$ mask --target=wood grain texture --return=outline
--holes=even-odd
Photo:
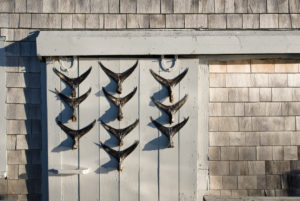
[[[109,0],[109,5],[108,10],[109,8],[109,13],[120,13],[120,7],[119,2],[120,4],[119,0]]]
[[[215,0],[215,13],[224,13],[225,11],[225,0]]]
[[[99,168],[100,156],[100,152],[98,144],[100,139],[99,127],[100,125],[98,121],[93,128],[85,135],[80,139],[79,152],[80,168],[89,168],[91,173],[89,174],[79,176],[80,180],[80,200],[93,200],[95,195],[100,195],[100,188],[99,190],[100,183],[100,174],[97,173],[97,169]],[[89,124],[93,121],[98,119],[100,114],[99,103],[99,99],[95,94],[100,90],[99,81],[99,72],[100,70],[98,66],[97,60],[92,60],[84,58],[79,58],[79,75],[85,72],[92,66],[92,71],[84,81],[80,84],[79,89],[79,95],[85,94],[91,87],[92,91],[85,101],[82,102],[79,106],[79,114],[78,119],[79,127],[82,128]]]
[[[117,166],[117,161],[112,157],[106,153],[102,147],[98,147],[100,148],[100,162],[98,171],[100,175],[100,200],[107,201],[120,201],[120,182],[119,184],[120,175],[118,171],[116,170]],[[115,95],[116,89],[116,84],[100,69],[99,73],[100,79],[100,89],[97,93],[99,97],[100,111],[100,119],[111,126],[116,128],[120,128],[120,123],[116,118],[117,114],[117,110],[115,106],[107,99],[103,93],[102,86],[110,93]],[[107,145],[117,150],[119,149],[117,145],[118,143],[116,139],[101,126],[100,127],[100,140]],[[104,59],[100,58],[99,60],[104,65],[114,72],[120,72],[120,61],[117,59]],[[97,67],[100,68],[99,64]]]
[[[267,1],[265,0],[248,0],[248,13],[266,13],[267,9]]]
[[[48,13],[56,13],[58,10],[58,0],[44,0],[43,3],[43,12]]]
[[[2,95],[0,98],[0,105],[1,103],[0,111],[0,161],[1,159],[0,168],[0,173],[5,175],[7,170],[7,157],[6,153],[7,147],[7,140],[6,131],[7,133],[6,124],[6,110],[5,108],[6,98],[4,94],[7,93],[5,85],[6,83],[6,78],[5,73],[6,69],[4,66],[6,66],[6,61],[4,45],[4,38],[0,37],[0,66],[2,66],[0,70],[0,83],[1,89],[0,87],[0,92]]]
[[[136,13],[137,11],[137,0],[120,0],[120,13]]]
[[[186,1],[178,0],[174,0],[174,13],[198,13],[199,9],[199,1],[197,0],[184,0]]]
[[[61,154],[61,169],[65,170],[70,169],[80,168],[78,153],[79,153],[79,150],[72,150],[73,140],[64,132],[60,129],[60,134],[61,144],[54,150]],[[72,176],[62,177],[61,185],[62,197],[67,200],[78,200],[79,194],[78,188],[79,182],[79,175],[70,175]],[[70,119],[71,114],[72,116],[72,111],[69,106],[65,104],[59,98],[55,100],[61,104],[61,109],[59,112],[59,120],[64,123],[64,125],[72,129],[79,129],[78,121],[73,123]],[[69,77],[78,77],[78,70],[79,66],[78,61],[78,57],[74,61],[73,67],[67,72],[64,72],[65,75]],[[60,87],[59,91],[64,93],[64,95],[71,96],[71,90],[64,82],[60,80]],[[58,127],[54,119],[50,120]],[[60,65],[56,68],[60,70]],[[77,111],[77,118],[78,116],[78,109]],[[77,92],[78,95],[78,89]]]
[[[75,12],[78,13],[89,13],[91,8],[91,0],[75,0]]]
[[[139,189],[139,179],[140,159],[139,155],[140,149],[140,145],[138,145],[134,151],[125,159],[122,165],[123,169],[120,175],[120,201],[129,201],[127,200],[135,201],[139,201],[139,193],[137,189]],[[123,108],[124,118],[120,123],[120,129],[126,127],[136,121],[136,119],[139,119],[139,99],[140,95],[139,76],[139,65],[131,74],[123,83],[122,97],[128,94],[136,87],[138,87],[138,89],[134,96],[125,104]],[[135,141],[140,139],[140,125],[139,125],[129,133],[124,139],[124,143],[120,150],[123,150],[132,145]],[[126,71],[135,64],[136,60],[132,59],[126,60],[124,59],[120,61],[120,73]]]
[[[173,138],[174,144],[174,148],[167,148],[168,141],[164,134],[160,133],[160,138],[159,143],[160,147],[159,152],[159,184],[160,200],[179,200],[179,196],[178,192],[179,188],[179,144],[180,132],[176,133]],[[160,112],[160,115],[153,117],[155,120],[158,119],[158,122],[163,125],[168,127],[173,126],[179,123],[179,112],[174,117],[174,123],[171,125],[168,124],[168,118],[166,114]],[[161,76],[167,79],[172,79],[177,76],[180,72],[180,61],[176,61],[176,68],[170,72],[166,72],[159,69],[157,73]],[[167,91],[165,87],[162,87],[158,95],[158,99],[164,104],[168,105],[172,104],[169,100]],[[174,99],[174,103],[178,102],[180,93],[179,88],[179,83],[173,89]],[[172,64],[171,62],[167,62],[168,66]],[[156,106],[155,109],[159,110]],[[162,86],[159,84],[160,88]]]
[[[215,11],[215,0],[201,0],[200,3],[200,8],[203,9],[199,11],[202,13],[214,13]]]
[[[58,0],[58,8],[59,12],[64,13],[73,13],[75,10],[75,4],[74,0]]]
[[[141,147],[140,156],[140,199],[147,201],[159,201],[159,185],[158,187],[159,179],[158,175],[159,171],[159,135],[158,131],[154,129],[154,125],[150,124],[150,117],[157,117],[160,112],[151,101],[150,97],[156,94],[160,90],[160,86],[156,82],[150,73],[150,69],[154,70],[156,73],[159,69],[158,60],[154,59],[147,60],[140,60],[140,101],[140,149]],[[152,84],[148,84],[151,82]]]
[[[55,152],[52,150],[61,143],[61,138],[62,132],[58,126],[56,125],[55,120],[61,109],[61,104],[54,93],[50,91],[56,88],[60,89],[60,81],[58,77],[54,73],[52,68],[55,67],[50,59],[47,63],[47,69],[46,67],[47,73],[47,101],[48,105],[51,105],[51,109],[48,109],[47,113],[48,131],[55,134],[57,136],[52,136],[48,135],[48,170],[47,169],[48,175],[48,180],[50,188],[49,189],[49,200],[61,200],[61,189],[62,191],[61,177],[57,177],[50,174],[49,170],[56,169],[61,167],[61,155],[59,152]]]
[[[178,148],[179,146],[179,200],[185,201],[186,200],[197,200],[197,163],[198,159],[197,154],[197,144],[198,135],[197,131],[199,130],[198,125],[198,114],[192,111],[197,111],[197,109],[202,108],[200,104],[198,107],[198,89],[199,85],[196,84],[192,85],[188,83],[197,83],[198,79],[198,67],[199,63],[197,59],[186,59],[181,61],[185,64],[180,67],[180,72],[183,72],[187,67],[189,70],[184,79],[180,82],[179,87],[179,99],[182,99],[187,93],[189,96],[187,102],[182,107],[178,113],[179,117],[179,121],[182,122],[185,118],[189,117],[189,120],[185,126],[178,132],[179,143]]]
[[[160,0],[137,0],[137,13],[160,13]]]
[[[149,15],[133,14],[128,14],[127,17],[127,28],[149,28],[150,26],[150,17]]]
[[[235,9],[234,4],[234,0],[225,0],[225,13],[234,13],[234,7]]]
[[[173,13],[174,11],[174,1],[172,0],[161,0],[161,13]]]
[[[94,13],[108,13],[108,11],[109,1],[107,0],[91,0],[91,12]]]
[[[234,12],[237,13],[247,13],[247,1],[245,0],[234,0]]]

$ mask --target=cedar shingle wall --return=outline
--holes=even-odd
[[[282,60],[245,60],[243,61],[215,62],[210,62],[210,109],[209,127],[210,135],[209,141],[210,177],[210,193],[217,195],[274,196],[282,196],[287,195],[287,173],[300,167],[299,155],[300,135],[299,131],[300,127],[300,112],[299,108],[300,94],[299,68],[300,61]]]
[[[7,119],[8,163],[8,180],[0,179],[0,198],[7,198],[23,200],[40,200],[41,166],[40,154],[41,150],[40,69],[43,64],[36,57],[35,43],[36,35],[31,33],[37,30],[101,30],[108,29],[112,30],[129,29],[185,29],[214,30],[269,29],[273,30],[290,29],[300,29],[300,0],[84,0],[0,0],[0,36],[6,36],[6,48],[7,62],[6,66],[7,78]],[[250,73],[239,75],[230,75],[232,88],[211,89],[211,100],[214,99],[217,108],[222,107],[221,117],[216,117],[220,122],[230,120],[229,124],[219,124],[218,129],[227,133],[232,133],[239,135],[241,128],[248,129],[251,118],[252,135],[260,135],[255,128],[263,127],[268,130],[268,124],[275,124],[280,136],[284,134],[280,131],[290,132],[284,129],[294,129],[293,118],[300,122],[298,118],[287,116],[282,113],[271,117],[267,117],[271,111],[278,112],[278,106],[283,111],[285,104],[272,103],[273,100],[285,102],[287,100],[281,100],[282,93],[286,94],[282,98],[294,98],[294,86],[288,89],[282,89],[276,86],[254,87],[248,86],[247,79],[243,77],[243,86],[237,86],[234,80],[241,76],[247,77]],[[226,135],[219,136],[229,143],[235,142],[238,145],[227,144],[214,146],[210,148],[226,168],[222,169],[222,174],[211,178],[211,184],[217,184],[215,188],[230,189],[237,187],[241,189],[262,189],[257,185],[264,183],[259,181],[281,181],[281,176],[252,177],[249,167],[258,168],[261,172],[264,165],[273,165],[273,163],[263,163],[258,153],[272,153],[272,160],[276,158],[273,154],[289,153],[286,157],[294,157],[295,148],[293,144],[278,144],[274,147],[260,144],[251,138],[253,145],[244,148],[238,138],[242,136],[236,136],[234,141]],[[246,104],[250,112],[261,111],[256,107],[264,107],[269,110],[263,115],[252,114],[256,117],[243,116],[246,112]],[[230,167],[238,168],[248,166],[247,174],[231,176]],[[258,84],[265,84],[267,74],[250,74]],[[216,76],[221,80],[216,83],[226,82],[226,78],[212,72],[211,76]],[[235,66],[227,66],[227,70],[235,72],[241,68]],[[276,81],[278,76],[283,83],[286,76],[286,75],[274,75]],[[252,105],[250,97],[263,102]],[[252,194],[252,190],[238,190],[237,192]],[[298,102],[286,103],[296,108]],[[280,156],[284,167],[286,158]],[[228,193],[229,191],[217,190],[217,193]],[[266,132],[265,136],[259,136],[267,138],[272,135]],[[242,181],[252,181],[249,185]],[[253,153],[250,157],[246,152]],[[229,161],[238,159],[235,163]],[[297,77],[293,80],[297,84]],[[221,95],[214,96],[214,92]],[[230,100],[235,103],[226,103]],[[293,134],[287,134],[292,138]],[[292,78],[288,77],[289,83]],[[270,189],[281,189],[276,187]],[[240,109],[245,106],[245,110]],[[233,195],[235,191],[231,191]]]

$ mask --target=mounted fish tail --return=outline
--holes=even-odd
[[[122,107],[133,97],[137,90],[137,87],[135,87],[133,91],[127,95],[128,96],[118,98],[113,96],[106,91],[104,87],[103,86],[103,91],[106,97],[113,103],[114,103],[114,105],[118,107],[118,114],[117,118],[120,122],[123,118],[123,116]]]
[[[186,124],[189,119],[189,117],[188,117],[181,122],[176,125],[172,127],[166,127],[162,125],[156,121],[152,119],[152,117],[151,116],[151,120],[154,125],[167,137],[169,141],[168,148],[172,148],[174,147],[173,136]]]
[[[99,64],[105,73],[114,80],[117,84],[117,90],[116,90],[118,94],[121,94],[122,92],[122,84],[127,77],[134,71],[138,64],[138,61],[136,61],[136,63],[130,68],[124,72],[122,73],[115,73],[110,70],[104,66],[100,61]]]
[[[162,77],[157,74],[152,70],[150,68],[150,71],[153,76],[156,80],[167,88],[169,97],[171,103],[173,103],[173,93],[172,89],[183,79],[188,71],[188,69],[187,69],[176,77],[172,79],[166,79]]]
[[[162,110],[168,115],[169,119],[169,124],[172,124],[174,122],[173,117],[173,116],[184,104],[187,101],[188,95],[185,95],[185,97],[175,104],[173,105],[167,106],[169,105],[165,105],[154,99],[154,97],[151,97],[152,100],[157,107]]]
[[[102,125],[104,128],[118,139],[119,146],[122,146],[123,144],[123,140],[128,133],[130,132],[138,125],[139,121],[140,120],[137,120],[132,124],[125,128],[121,129],[116,129],[106,124],[102,121],[100,120]]]
[[[70,129],[70,128],[64,125],[63,124],[61,121],[57,121],[57,123],[64,132],[72,138],[73,142],[72,150],[73,149],[77,149],[79,145],[79,139],[90,131],[94,126],[96,122],[96,120],[95,120],[87,126],[81,129],[77,130]]]
[[[72,97],[76,97],[76,89],[83,80],[85,80],[87,76],[88,76],[92,69],[92,67],[91,66],[88,70],[78,77],[76,78],[70,78],[65,75],[57,70],[56,68],[53,68],[54,72],[68,85],[69,85],[72,90]]]
[[[75,122],[77,120],[76,115],[76,109],[82,101],[84,101],[89,95],[91,91],[91,88],[89,88],[89,89],[86,93],[81,96],[77,98],[73,98],[73,97],[70,98],[66,96],[60,92],[56,89],[55,90],[56,93],[61,99],[62,100],[69,105],[72,109],[72,121]]]
[[[126,149],[121,151],[117,151],[109,147],[100,141],[100,143],[104,150],[110,155],[115,158],[118,162],[118,171],[122,171],[122,166],[121,168],[122,163],[127,156],[133,152],[138,145],[139,143],[139,141],[135,141],[135,143],[131,145],[131,146]]]

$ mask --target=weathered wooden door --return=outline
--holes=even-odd
[[[69,120],[71,113],[70,109],[55,93],[55,88],[66,95],[70,96],[71,92],[69,87],[54,73],[53,67],[61,71],[60,63],[47,60],[47,95],[48,141],[48,163],[49,201],[55,201],[91,201],[95,200],[108,201],[169,201],[180,200],[193,201],[197,200],[197,188],[198,148],[198,136],[204,128],[200,128],[199,120],[204,118],[198,115],[205,116],[207,107],[200,98],[199,90],[204,90],[203,95],[208,96],[204,80],[207,72],[199,67],[199,59],[178,59],[170,72],[162,71],[160,59],[150,58],[145,59],[103,58],[91,58],[84,57],[75,59],[73,67],[62,73],[71,77],[77,77],[92,67],[92,71],[84,81],[78,86],[77,97],[85,93],[92,87],[90,95],[78,106],[76,123]],[[100,120],[115,128],[123,128],[135,122],[138,118],[139,124],[124,139],[124,144],[120,149],[122,150],[128,147],[138,140],[139,144],[135,150],[122,163],[123,168],[121,172],[117,171],[117,161],[104,151],[100,145],[100,141],[116,150],[119,150],[117,139],[101,126]],[[188,73],[174,88],[174,104],[188,95],[187,101],[175,115],[173,124],[168,124],[168,116],[152,102],[151,97],[167,105],[171,105],[166,88],[157,81],[150,73],[150,69],[161,76],[170,79],[175,77],[188,68]],[[96,125],[85,135],[80,139],[79,148],[72,151],[72,139],[57,125],[56,120],[60,120],[65,125],[73,129],[81,129],[96,119]],[[115,93],[117,84],[99,67],[99,61],[113,72],[123,72],[132,66],[138,59],[138,66],[128,78],[122,84],[123,89],[120,95]],[[174,136],[174,148],[167,148],[168,140],[151,122],[151,117],[167,127],[175,125],[189,117],[188,123]],[[133,91],[137,87],[136,93],[123,107],[124,120],[117,120],[117,109],[104,95],[102,87],[115,96],[123,97]]]

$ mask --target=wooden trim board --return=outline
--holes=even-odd
[[[136,56],[141,55],[204,55],[229,54],[295,54],[300,53],[300,36],[299,31],[197,31],[193,30],[186,31],[168,30],[162,31],[156,30],[154,31],[44,31],[40,32],[37,41],[37,54],[40,56],[103,56],[132,55]]]

